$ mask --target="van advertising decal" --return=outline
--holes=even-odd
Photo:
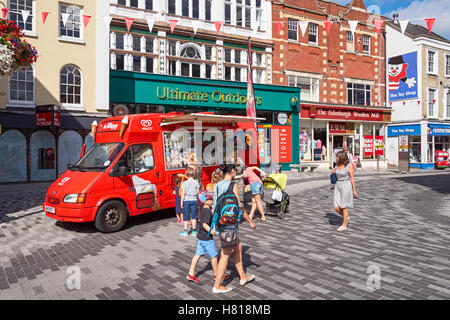
[[[70,180],[70,177],[66,177],[62,179],[58,184],[59,186],[63,186],[64,184]]]
[[[140,122],[142,129],[143,130],[148,131],[153,130],[152,123],[152,121],[150,119],[146,120],[148,119],[144,119],[140,121]]]
[[[142,208],[146,208],[153,207],[154,210],[158,210],[161,209],[160,205],[157,198],[157,187],[149,181],[141,178],[137,176],[133,176],[132,181],[134,186],[134,190],[137,195],[136,202],[137,208],[141,209]]]
[[[119,129],[119,123],[109,122],[107,122],[102,124],[101,129],[103,131],[118,131]]]

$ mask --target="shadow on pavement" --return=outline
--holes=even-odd
[[[433,175],[414,176],[408,177],[408,176],[392,178],[401,181],[405,183],[419,185],[427,187],[431,189],[436,192],[443,194],[450,194],[450,174],[437,174]]]

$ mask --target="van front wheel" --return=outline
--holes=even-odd
[[[100,207],[95,220],[95,227],[100,231],[104,233],[109,233],[118,231],[122,229],[126,222],[128,217],[127,210],[126,206],[120,201],[116,200],[112,200],[105,203]]]

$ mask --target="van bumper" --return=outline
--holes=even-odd
[[[45,215],[49,217],[59,221],[80,223],[85,222],[90,222],[94,221],[95,214],[97,210],[97,207],[85,208],[71,208],[57,207],[51,206],[55,208],[55,214],[52,213],[45,210],[45,205],[44,203],[43,208]]]

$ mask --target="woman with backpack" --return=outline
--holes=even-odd
[[[255,275],[247,275],[244,270],[242,262],[242,245],[238,236],[238,232],[239,222],[230,225],[222,226],[218,221],[217,226],[221,240],[222,246],[220,259],[218,265],[217,272],[213,289],[212,288],[213,293],[225,293],[233,290],[220,284],[225,273],[231,253],[232,251],[235,266],[240,278],[240,284],[243,285],[255,279]],[[216,216],[216,206],[220,206],[222,201],[221,195],[226,194],[224,193],[230,194],[229,197],[233,197],[237,202],[240,210],[242,210],[242,217],[249,222],[251,230],[255,230],[256,226],[255,224],[244,209],[243,204],[240,199],[238,185],[233,181],[236,175],[236,171],[235,166],[231,164],[222,165],[221,168],[224,174],[224,179],[218,183],[214,188],[214,194],[213,211]],[[235,232],[237,236],[236,247],[224,247],[223,245],[221,232],[225,231]]]

